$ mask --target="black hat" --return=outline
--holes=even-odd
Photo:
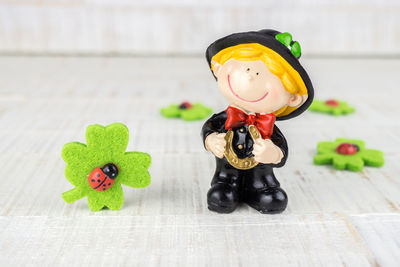
[[[217,53],[226,48],[241,44],[252,43],[257,43],[273,50],[286,60],[300,75],[307,89],[308,98],[301,106],[287,115],[275,118],[278,120],[283,120],[292,118],[297,116],[306,110],[313,100],[314,92],[311,81],[307,73],[301,65],[298,59],[301,54],[299,43],[291,40],[291,35],[287,33],[281,33],[277,31],[269,29],[263,29],[265,30],[246,32],[232,34],[217,40],[208,47],[206,51],[206,58],[211,70],[211,60]],[[290,40],[283,41],[281,37],[285,35],[290,36]]]

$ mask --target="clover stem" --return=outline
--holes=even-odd
[[[62,194],[62,198],[68,203],[72,203],[86,196],[85,192],[81,188],[77,187]]]

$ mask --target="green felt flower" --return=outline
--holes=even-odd
[[[198,103],[194,103],[193,105],[188,102],[183,102],[183,103],[179,105],[173,104],[167,107],[162,108],[160,111],[162,115],[168,118],[179,118],[179,117],[186,121],[191,121],[204,119],[212,113],[212,109],[204,106],[202,104]]]
[[[66,162],[65,175],[68,180],[75,188],[62,194],[62,197],[68,204],[87,196],[89,208],[93,211],[101,210],[104,206],[112,210],[118,210],[122,207],[124,200],[121,184],[137,188],[142,188],[150,185],[150,176],[148,172],[151,163],[151,159],[150,155],[140,152],[125,152],[129,139],[129,133],[128,129],[124,124],[118,123],[114,123],[105,127],[98,125],[89,125],[86,131],[86,137],[87,145],[77,142],[73,142],[65,144],[62,150],[62,158]],[[99,191],[92,187],[89,181],[89,178],[94,170],[109,163],[115,164],[118,168],[118,173],[111,187],[104,191]]]
[[[316,100],[313,101],[309,108],[309,110],[316,112],[325,113],[337,116],[342,115],[353,113],[355,110],[355,108],[349,105],[345,102],[343,101],[335,100],[331,99],[326,101]]]
[[[383,152],[378,150],[368,149],[365,148],[365,142],[361,140],[349,139],[342,138],[338,138],[333,142],[319,142],[317,148],[317,155],[314,156],[314,163],[317,165],[329,164],[333,164],[334,168],[340,170],[347,169],[353,171],[361,171],[364,165],[368,166],[379,167],[384,166],[384,159]]]

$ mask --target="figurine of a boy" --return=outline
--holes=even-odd
[[[216,169],[207,197],[209,209],[220,213],[229,213],[235,210],[240,202],[245,203],[262,213],[279,213],[285,210],[288,201],[287,196],[274,175],[273,168],[284,166],[288,155],[288,147],[284,136],[275,124],[275,120],[283,120],[293,118],[307,109],[313,98],[313,87],[308,75],[299,62],[301,51],[299,43],[292,40],[292,36],[288,33],[282,33],[272,30],[262,30],[253,32],[237,33],[227,36],[216,41],[209,46],[206,52],[206,57],[213,74],[217,80],[219,90],[229,103],[228,108],[207,120],[202,129],[203,141],[206,149],[214,154],[216,158]]]

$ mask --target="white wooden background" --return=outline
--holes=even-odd
[[[400,0],[338,0],[332,1],[300,0],[280,1],[272,0],[254,1],[230,0],[101,0],[0,0],[0,53],[5,54],[50,54],[144,54],[148,55],[161,54],[204,54],[205,47],[216,39],[233,32],[272,28],[293,33],[295,39],[300,41],[305,54],[320,55],[400,55]]]
[[[302,59],[313,80],[318,98],[338,97],[356,105],[356,114],[338,118],[308,112],[296,119],[278,123],[290,144],[290,154],[286,166],[276,171],[279,180],[289,196],[289,208],[281,215],[263,215],[244,205],[232,214],[220,215],[207,210],[206,195],[214,168],[214,158],[203,149],[199,133],[203,122],[190,123],[162,118],[159,114],[159,107],[184,100],[200,101],[219,111],[226,107],[226,102],[219,94],[203,57],[171,58],[146,58],[0,57],[0,156],[1,168],[0,205],[0,266],[342,266],[400,266],[400,162],[399,83],[400,60]],[[85,126],[93,123],[108,124],[117,121],[123,122],[129,127],[131,134],[128,150],[149,152],[154,159],[151,167],[152,185],[145,189],[124,188],[126,202],[120,211],[106,210],[94,213],[89,210],[85,199],[69,205],[61,199],[61,193],[72,188],[63,175],[65,165],[60,156],[62,144],[72,141],[84,141]],[[312,161],[317,141],[332,140],[337,136],[365,139],[369,147],[384,150],[387,165],[380,169],[366,168],[360,173],[336,171],[331,167],[313,166]]]

